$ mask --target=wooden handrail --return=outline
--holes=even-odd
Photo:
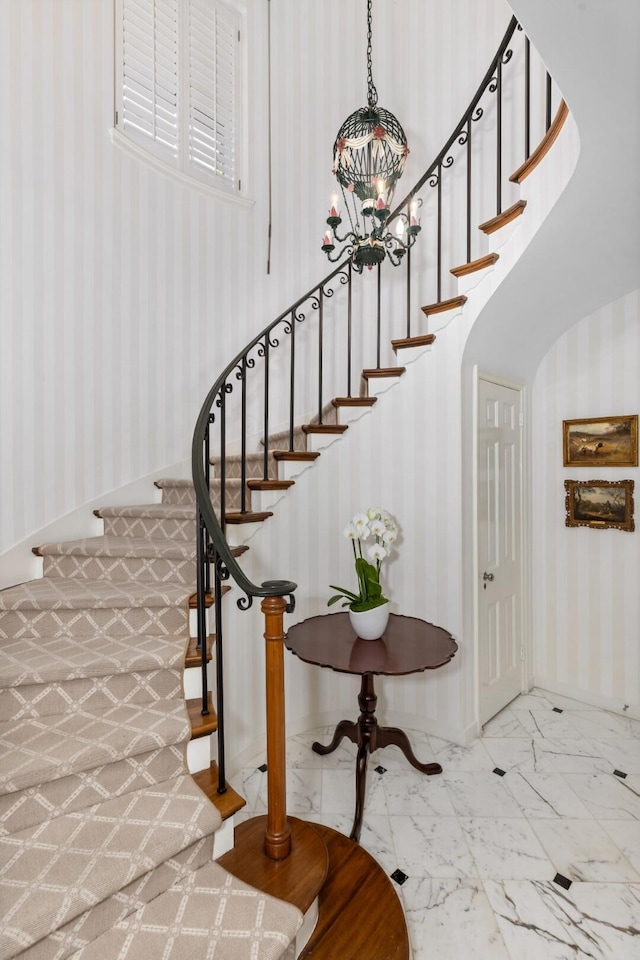
[[[273,860],[282,860],[289,856],[291,849],[291,833],[287,818],[286,805],[286,767],[284,657],[283,653],[284,631],[283,616],[288,604],[282,596],[270,596],[263,599],[261,609],[265,617],[266,685],[267,788],[267,824],[265,832],[264,847],[266,855]]]
[[[568,115],[569,111],[566,103],[563,98],[560,104],[554,119],[542,140],[528,158],[509,178],[509,180],[520,185],[524,180],[537,166],[546,155],[557,138]]]

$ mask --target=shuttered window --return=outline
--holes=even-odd
[[[240,188],[240,76],[240,13],[231,6],[218,0],[116,0],[117,55],[116,129],[165,163],[187,175],[228,192],[238,192]]]

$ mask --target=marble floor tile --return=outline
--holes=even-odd
[[[513,738],[492,738],[485,740],[485,748],[497,765],[506,771],[517,770],[521,772],[560,773],[581,773],[612,772],[612,756],[611,743],[607,749],[604,742],[579,739],[531,738],[525,741]]]
[[[286,774],[286,796],[287,812],[293,815],[304,813],[319,812],[321,808],[322,792],[322,769],[289,768]],[[267,809],[267,779],[265,775],[260,787],[256,802],[253,809],[257,815],[265,813]]]
[[[523,694],[514,700],[509,704],[509,708],[514,711],[531,710],[541,710],[545,709],[552,710],[554,705],[549,698],[551,695],[535,688],[527,694]]]
[[[640,876],[604,830],[596,821],[574,820],[532,820],[531,825],[557,871],[565,877],[571,880],[601,882],[640,882]]]
[[[605,960],[637,960],[640,953],[640,884],[618,884],[580,883],[572,886],[567,895],[574,905],[575,912],[573,918],[576,942],[586,956],[601,957]]]
[[[464,770],[489,771],[493,765],[482,740],[478,739],[466,746],[460,746],[432,736],[429,739],[435,761],[441,764],[443,771]]]
[[[586,709],[584,703],[578,700],[555,693],[534,688],[529,695],[538,695],[542,696],[551,704],[552,708],[556,707],[566,711],[578,711]],[[589,707],[589,709],[606,713],[606,711],[597,707]]]
[[[460,823],[478,868],[478,876],[483,879],[526,879],[549,880],[554,876],[555,871],[551,862],[539,840],[526,820],[499,818],[460,818]]]
[[[454,816],[456,812],[450,798],[450,795],[442,774],[430,776],[410,768],[408,772],[400,772],[390,769],[381,777],[389,814],[393,815],[396,811],[404,815],[441,816]]]
[[[612,772],[612,768],[621,770],[629,775],[640,775],[640,739],[634,738],[629,739],[607,740],[596,740],[592,741],[607,760],[607,768],[604,772]]]
[[[414,960],[436,957],[440,960],[459,960],[472,954],[474,960],[510,960],[493,911],[490,905],[481,881],[469,879],[435,879],[410,877],[401,887],[401,897],[405,908]]]
[[[549,710],[536,710],[521,710],[516,713],[519,721],[526,731],[526,736],[535,738],[558,739],[577,739],[583,736],[582,731],[578,730],[573,723],[573,713],[559,714]]]
[[[569,920],[566,914],[571,902],[567,900],[564,908],[558,904],[563,900],[563,890],[556,894],[552,884],[547,882],[533,882],[529,880],[511,881],[490,880],[484,883],[489,901],[495,913],[500,930],[513,960],[588,960],[602,960],[602,954],[590,952],[581,953],[578,949]]]
[[[640,792],[628,783],[628,779],[623,779],[611,774],[594,774],[590,775],[566,774],[566,780],[571,788],[583,802],[596,819],[631,819],[640,820]]]
[[[524,814],[505,783],[505,778],[491,772],[474,772],[459,771],[442,773],[456,815],[463,817],[509,817],[522,818]]]
[[[631,822],[624,820],[602,820],[598,822],[640,876],[640,821]]]
[[[524,816],[529,819],[550,819],[555,818],[592,819],[592,815],[585,805],[571,788],[568,782],[569,775],[511,771],[504,778],[503,782],[520,807]]]
[[[514,711],[508,706],[485,724],[482,730],[482,735],[483,739],[496,737],[503,738],[527,738],[529,735],[527,729],[520,720],[520,716],[523,711]]]
[[[407,874],[414,877],[447,878],[478,878],[478,871],[470,852],[463,831],[457,818],[409,816],[395,815],[390,818],[394,844],[400,868]]]
[[[360,845],[367,850],[389,875],[399,867],[398,858],[395,850],[389,816],[373,815],[365,813],[362,825]],[[327,813],[323,812],[313,814],[301,814],[300,818],[312,823],[317,822],[336,830],[344,835],[349,837],[353,824],[353,816],[339,813]]]
[[[570,712],[568,719],[580,734],[591,739],[603,740],[612,739],[640,739],[640,721],[599,710],[580,710]]]
[[[356,793],[355,768],[355,763],[353,769],[323,769],[322,774],[322,812],[339,813],[354,817]],[[387,815],[388,811],[382,776],[369,767],[367,774],[365,793],[365,810],[367,814]]]

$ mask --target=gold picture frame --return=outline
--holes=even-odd
[[[575,480],[565,480],[566,527],[587,526],[596,529],[612,528],[633,533],[635,528],[634,517],[634,480],[625,479],[620,481],[600,480],[579,481]]]
[[[580,467],[607,466],[638,466],[638,415],[563,420],[563,466]]]

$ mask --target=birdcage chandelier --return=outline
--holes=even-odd
[[[420,201],[415,201],[407,212],[398,212],[391,218],[393,199],[397,182],[402,175],[409,150],[403,128],[392,112],[378,106],[378,95],[372,77],[372,0],[367,0],[367,78],[368,94],[367,105],[353,112],[340,127],[333,148],[333,169],[342,197],[342,204],[337,192],[333,194],[322,249],[333,263],[350,253],[354,268],[360,272],[365,266],[369,269],[387,259],[395,266],[399,265],[407,251],[414,243],[421,228],[416,214]],[[346,233],[341,232],[343,221],[342,210],[347,216]],[[395,222],[392,232],[390,219]]]

